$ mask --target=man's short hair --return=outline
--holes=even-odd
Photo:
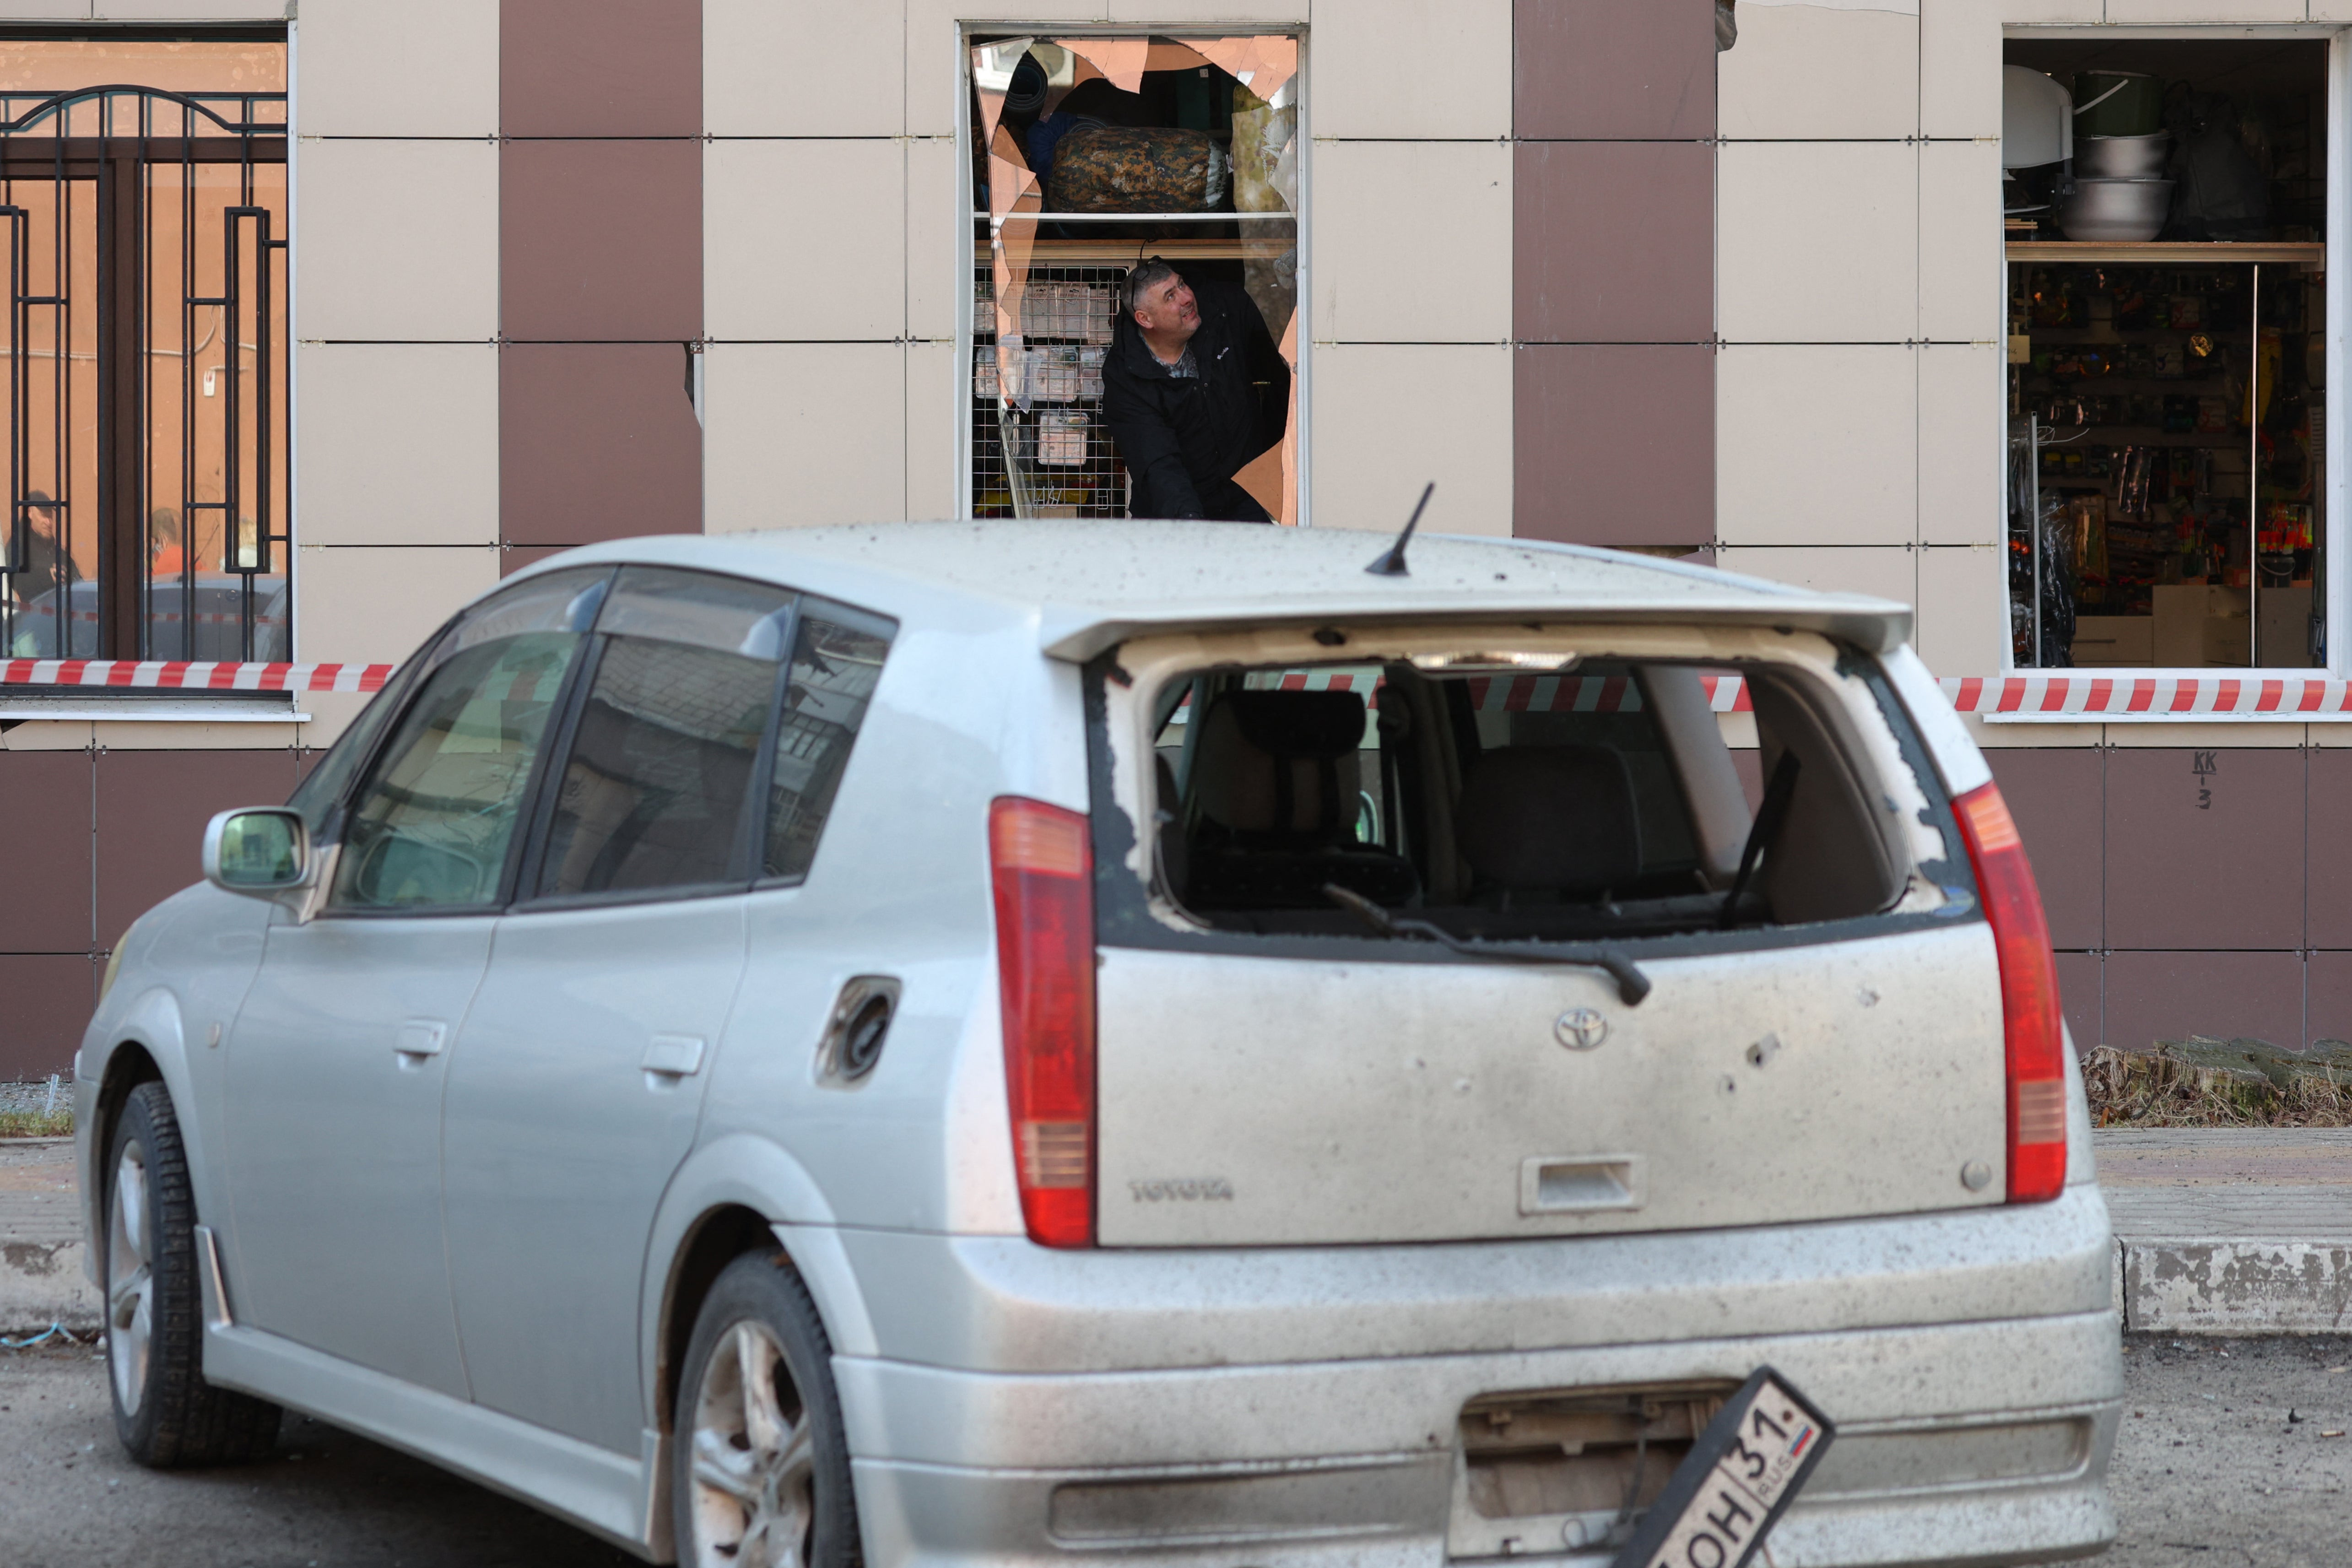
[[[1147,292],[1164,279],[1179,276],[1176,269],[1161,258],[1154,257],[1140,262],[1128,273],[1122,288],[1121,299],[1125,312],[1131,317]]]

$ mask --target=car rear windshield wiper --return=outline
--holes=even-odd
[[[1610,945],[1505,942],[1459,937],[1429,921],[1395,916],[1377,903],[1339,885],[1327,883],[1322,890],[1332,902],[1360,917],[1375,933],[1391,938],[1417,938],[1436,942],[1465,956],[1525,963],[1560,963],[1602,969],[1616,981],[1621,998],[1629,1005],[1638,1005],[1652,990],[1652,982],[1630,958]]]

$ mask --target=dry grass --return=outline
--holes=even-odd
[[[74,1130],[72,1110],[62,1109],[47,1114],[37,1110],[0,1110],[0,1139],[42,1138],[71,1135]]]
[[[2319,1063],[2298,1068],[2282,1084],[2261,1073],[2202,1066],[2165,1052],[2128,1053],[2104,1046],[2095,1048],[2083,1062],[2093,1123],[2102,1127],[2291,1127],[2336,1128],[2352,1126],[2352,1073]]]

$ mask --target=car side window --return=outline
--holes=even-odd
[[[574,632],[532,632],[463,648],[427,675],[350,815],[330,906],[355,910],[488,908],[498,903],[508,853],[567,672],[586,639]]]
[[[795,879],[806,877],[897,627],[895,622],[845,606],[805,599],[795,635],[783,715],[776,738],[761,873],[765,879]]]
[[[628,567],[620,574],[598,623],[602,644],[556,793],[533,895],[558,899],[748,882],[744,821],[761,741],[772,710],[793,597],[788,591],[708,574]]]

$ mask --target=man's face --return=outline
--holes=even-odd
[[[1148,333],[1182,341],[1194,334],[1201,321],[1194,292],[1180,275],[1172,275],[1148,287],[1138,302],[1134,313],[1139,325]]]

